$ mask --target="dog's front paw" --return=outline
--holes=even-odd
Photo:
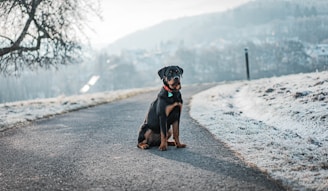
[[[160,144],[159,149],[161,151],[166,151],[167,149],[167,144]]]
[[[185,144],[176,144],[176,148],[184,148],[188,145]]]

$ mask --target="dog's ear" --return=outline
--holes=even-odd
[[[162,79],[164,78],[165,72],[167,68],[168,67],[163,67],[165,68],[160,69],[158,72],[159,77]]]
[[[181,75],[183,74],[183,69],[181,67],[177,66],[176,66],[178,69]]]

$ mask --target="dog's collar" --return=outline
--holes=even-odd
[[[174,91],[167,86],[165,84],[163,87],[168,93],[168,97],[172,97],[173,95],[172,91],[173,92]]]
[[[167,91],[171,93],[174,91],[167,86],[165,85],[162,87]]]

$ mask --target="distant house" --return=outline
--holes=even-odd
[[[318,60],[324,60],[322,59],[327,60],[328,58],[328,44],[316,44],[318,45],[313,45],[308,47],[306,51],[306,52],[310,57],[315,59]]]
[[[328,58],[328,44],[318,44],[318,46],[317,44],[311,52],[311,56],[313,57],[320,58]]]
[[[307,53],[312,59],[313,63],[312,63],[314,67],[318,69],[327,70],[328,68],[328,44],[319,44],[308,48]]]

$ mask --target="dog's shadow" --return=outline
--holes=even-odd
[[[203,154],[200,152],[198,153],[188,148],[181,149],[177,149],[173,147],[169,147],[168,151],[163,152],[154,147],[148,150],[152,154],[162,157],[166,159],[172,160],[191,165],[193,167],[212,172],[220,175],[221,176],[230,177],[237,180],[247,182],[253,183],[255,185],[261,185],[269,189],[269,190],[275,187],[279,190],[283,190],[278,184],[273,181],[268,180],[267,175],[263,173],[259,170],[248,166],[242,161],[235,157],[233,159],[230,157],[220,157],[220,153],[217,157],[211,157],[210,154]]]

